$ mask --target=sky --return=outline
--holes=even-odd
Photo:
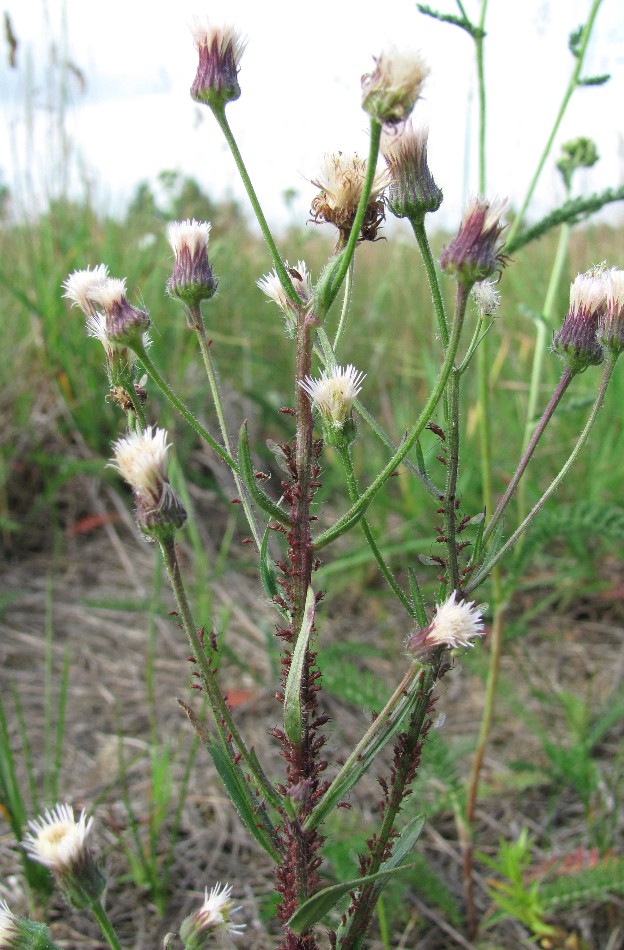
[[[418,13],[414,0],[315,0],[309,4],[283,0],[216,0],[204,5],[184,0],[4,0],[18,40],[17,69],[7,69],[5,44],[0,73],[0,107],[7,133],[0,139],[0,175],[9,184],[20,182],[21,201],[34,203],[50,181],[59,181],[59,148],[49,105],[55,94],[47,72],[50,44],[78,70],[66,73],[67,106],[64,124],[75,151],[73,164],[61,159],[63,171],[90,183],[97,204],[120,212],[141,179],[155,184],[159,172],[169,168],[195,177],[211,197],[244,197],[231,157],[208,108],[192,102],[188,91],[198,64],[190,29],[194,16],[235,24],[248,39],[240,70],[241,98],[227,107],[229,120],[268,218],[275,225],[306,218],[323,154],[335,151],[366,153],[368,120],[360,106],[360,76],[373,67],[373,56],[389,45],[420,51],[432,71],[413,118],[429,126],[429,164],[446,197],[438,220],[453,227],[468,196],[477,192],[475,74],[471,40],[466,33]],[[489,0],[485,62],[489,93],[487,140],[489,196],[507,197],[519,204],[551,128],[574,64],[567,47],[568,34],[586,18],[592,0]],[[619,0],[602,0],[583,74],[613,74],[607,86],[581,89],[573,96],[537,194],[537,215],[563,200],[563,187],[553,164],[562,143],[581,134],[595,139],[602,160],[576,177],[574,190],[588,192],[624,182],[624,4]],[[454,0],[438,0],[437,7],[457,14]],[[465,0],[466,11],[476,17],[481,3]],[[283,194],[292,189],[297,195],[289,211]]]

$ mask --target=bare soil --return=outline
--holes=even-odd
[[[175,803],[193,741],[192,731],[175,699],[180,698],[201,712],[201,695],[191,689],[192,671],[184,636],[168,612],[174,605],[166,588],[155,612],[148,609],[155,596],[155,551],[139,538],[123,500],[97,482],[82,481],[68,496],[58,529],[43,511],[39,538],[31,531],[31,543],[8,551],[3,572],[0,626],[0,683],[15,754],[22,747],[13,693],[20,697],[38,787],[44,782],[46,630],[51,630],[52,698],[57,698],[64,658],[69,655],[70,671],[58,799],[96,813],[95,839],[103,853],[110,880],[105,904],[124,948],[154,950],[201,901],[204,887],[220,881],[232,883],[247,929],[237,945],[252,950],[272,950],[279,942],[267,921],[266,904],[274,886],[270,864],[245,831],[222,789],[206,750],[199,748],[192,768],[171,863],[171,890],[164,916],[159,916],[147,890],[129,876],[126,847],[133,847],[123,789],[126,785],[144,840],[152,802],[148,765],[154,731],[171,744],[172,807],[161,828],[159,862],[164,862]],[[505,648],[501,685],[512,683],[520,701],[561,743],[567,740],[561,716],[547,723],[531,688],[562,689],[584,696],[595,711],[610,697],[621,696],[624,671],[624,582],[618,565],[604,565],[606,585],[601,595],[572,602],[564,615],[542,614]],[[477,812],[477,847],[493,854],[499,838],[514,839],[525,826],[535,838],[534,864],[590,853],[592,841],[580,796],[547,775],[541,743],[506,703],[501,701],[484,769],[485,793]],[[241,729],[270,772],[279,776],[281,766],[269,731],[280,719],[275,693],[275,662],[265,651],[276,618],[246,565],[250,550],[234,541],[241,554],[241,571],[221,574],[209,581],[215,621],[227,629],[227,650],[221,675]],[[424,950],[472,946],[441,910],[424,900],[416,884],[407,889],[400,921],[388,923],[391,947]],[[552,918],[563,934],[559,947],[611,950],[624,947],[624,901],[615,894],[609,901],[588,902]],[[444,736],[455,744],[475,742],[483,701],[483,684],[474,664],[452,670],[440,686],[439,711],[445,713]],[[354,643],[379,642],[379,628],[398,629],[390,613],[375,614],[363,601],[363,592],[349,587],[327,605],[320,622],[323,637],[349,636]],[[462,903],[462,857],[452,810],[448,807],[428,821],[418,848]],[[594,751],[605,786],[599,805],[610,828],[611,849],[621,854],[623,817],[619,812],[623,722],[619,720]],[[105,947],[88,915],[72,913],[55,893],[45,914],[55,941],[67,950]],[[15,912],[27,913],[28,904],[16,844],[0,815],[0,895]],[[367,713],[331,695],[323,703],[332,718],[330,750],[337,757],[355,743],[367,724]],[[214,565],[225,526],[221,507],[209,493],[198,492],[194,500],[203,512],[203,542]],[[483,933],[479,947],[513,948],[533,945],[524,926],[508,920]],[[374,820],[378,796],[373,775],[352,803],[361,825]],[[541,780],[514,791],[510,779],[513,759],[544,766]],[[390,660],[367,665],[390,685],[399,677],[402,659],[399,647],[395,670]],[[478,864],[475,894],[484,919],[492,908],[485,888],[486,868]],[[150,704],[147,681],[150,623],[153,627],[155,703]],[[532,592],[510,606],[511,617],[529,609]],[[373,933],[368,944],[372,950],[385,947]],[[120,749],[126,765],[126,782],[120,774]],[[471,758],[467,754],[459,766],[466,775]]]

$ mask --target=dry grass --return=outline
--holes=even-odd
[[[41,761],[43,742],[43,675],[46,604],[51,593],[54,669],[60,671],[66,646],[72,650],[67,729],[60,798],[89,809],[97,799],[97,835],[112,879],[105,901],[123,946],[137,950],[162,946],[162,938],[196,905],[206,883],[232,881],[247,924],[243,947],[269,950],[276,945],[261,918],[262,905],[273,889],[270,865],[237,820],[205,751],[200,749],[194,766],[172,867],[173,888],[165,919],[159,918],[145,893],[123,877],[128,867],[120,843],[128,824],[120,793],[118,770],[118,735],[122,735],[134,808],[144,821],[149,807],[148,753],[150,732],[145,680],[148,613],[123,608],[133,601],[148,603],[153,581],[153,548],[139,541],[123,502],[96,482],[82,482],[80,491],[69,492],[64,517],[69,528],[84,511],[115,516],[88,534],[64,533],[61,556],[55,562],[49,549],[14,552],[4,571],[3,586],[7,599],[0,626],[0,685],[9,707],[9,686],[14,684],[24,702],[35,761]],[[597,703],[621,684],[624,673],[623,613],[619,596],[606,596],[574,605],[566,616],[544,616],[512,644],[503,661],[502,680],[514,683],[520,700],[532,704],[529,679],[523,679],[526,654],[550,686],[581,691]],[[541,860],[539,842],[548,838],[549,854],[565,855],[585,841],[584,815],[575,794],[540,785],[514,793],[507,782],[510,759],[540,759],[539,743],[507,709],[501,707],[486,763],[485,780],[491,791],[478,810],[478,842],[482,851],[494,850],[499,837],[514,837],[525,826],[537,839],[536,861]],[[227,644],[249,664],[250,673],[226,663],[222,675],[226,690],[248,690],[243,702],[238,694],[236,714],[242,731],[276,775],[280,765],[268,730],[279,720],[271,668],[264,648],[266,631],[273,626],[272,612],[250,578],[230,572],[214,584],[215,603],[231,610]],[[157,642],[155,669],[159,730],[173,739],[176,755],[172,768],[175,782],[179,782],[192,737],[189,726],[176,703],[176,696],[200,706],[200,696],[189,690],[191,670],[182,633],[163,609],[156,618]],[[445,734],[456,739],[475,737],[484,693],[477,674],[456,668],[441,683],[439,709],[446,713]],[[438,912],[409,891],[408,923],[394,933],[392,947],[428,950],[468,945]],[[587,905],[557,921],[586,940],[590,950],[624,946],[624,908],[616,897],[607,905]],[[419,847],[461,901],[461,854],[451,813],[442,813],[427,825]],[[360,603],[360,592],[350,591],[327,610],[323,636],[341,636],[346,626],[353,639],[374,639],[376,626]],[[69,913],[56,895],[47,916],[56,941],[67,950],[103,947],[88,917]],[[0,895],[18,912],[27,905],[14,844],[6,824],[0,826]],[[363,712],[329,696],[325,703],[333,719],[332,754],[356,740],[366,722]],[[488,947],[512,948],[526,946],[524,929],[506,922]],[[372,777],[357,804],[363,823],[374,815],[377,797]],[[616,759],[621,741],[621,725],[599,747],[602,764]],[[476,889],[481,913],[489,907],[481,875]],[[212,497],[195,498],[205,514],[214,511]],[[390,662],[378,665],[377,673],[393,681]],[[380,950],[383,944],[371,936],[370,950]],[[623,819],[616,819],[616,838],[622,834]],[[612,591],[621,581],[614,575]]]

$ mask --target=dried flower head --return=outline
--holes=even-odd
[[[606,272],[607,291],[605,311],[600,318],[597,333],[597,341],[616,358],[624,349],[624,270],[613,268]]]
[[[114,345],[131,346],[142,342],[143,334],[149,329],[151,322],[147,313],[132,306],[128,301],[126,295],[126,280],[109,277],[93,288],[89,293],[89,299],[103,308],[106,319],[106,334],[108,338]]]
[[[406,649],[418,657],[440,647],[451,649],[472,647],[474,638],[485,634],[482,616],[485,606],[457,599],[457,592],[453,591],[444,603],[436,605],[433,619],[428,626],[413,633],[407,638]]]
[[[570,303],[569,310],[559,331],[554,335],[552,349],[568,366],[574,374],[582,372],[590,366],[600,364],[604,358],[604,351],[597,337],[600,322],[606,311],[609,281],[601,264],[582,274],[577,275],[570,288]]]
[[[87,841],[92,826],[93,818],[87,819],[84,809],[76,822],[72,807],[67,804],[58,804],[52,809],[48,809],[40,818],[28,822],[30,832],[24,837],[23,846],[31,858],[48,867],[56,877],[68,901],[75,907],[86,907],[99,897],[105,887],[105,880],[89,849]]]
[[[374,70],[362,77],[362,105],[365,111],[380,123],[392,125],[406,120],[411,113],[421,93],[423,85],[429,71],[420,54],[412,51],[400,51],[392,47],[376,58]]]
[[[160,540],[170,538],[186,521],[186,512],[170,485],[167,473],[167,455],[170,448],[165,430],[148,426],[144,433],[134,433],[113,443],[115,457],[112,464],[133,489],[136,506],[137,523],[145,534]]]
[[[491,201],[481,197],[476,197],[470,200],[465,211],[458,234],[443,250],[440,259],[440,265],[445,272],[456,274],[463,286],[470,287],[476,282],[484,280],[500,272],[505,263],[505,258],[502,252],[503,242],[500,236],[506,227],[501,218],[507,206],[507,201],[499,199]]]
[[[352,418],[352,409],[353,403],[360,391],[365,374],[357,371],[352,364],[345,367],[336,366],[328,373],[323,369],[320,379],[316,380],[309,376],[298,383],[309,396],[322,418],[325,440],[331,444],[339,444],[345,437],[350,443],[355,436],[355,428]]]
[[[315,222],[324,221],[334,224],[342,235],[346,239],[351,231],[362,192],[368,163],[354,154],[345,154],[338,152],[325,155],[321,174],[311,182],[320,189],[320,193],[312,200],[311,213]],[[379,228],[384,219],[384,203],[383,192],[390,180],[388,171],[377,171],[375,176],[361,232],[361,240],[375,240]]]
[[[498,309],[500,305],[500,294],[496,289],[496,284],[492,281],[481,281],[474,284],[471,291],[472,296],[478,308],[481,317],[492,316]]]
[[[213,945],[213,939],[215,935],[241,936],[246,925],[236,923],[231,920],[232,915],[238,912],[241,908],[232,906],[231,896],[232,886],[218,884],[209,891],[206,887],[204,902],[200,909],[183,921],[180,928],[180,935],[186,950],[201,950]]]
[[[88,268],[75,271],[66,278],[62,285],[65,291],[63,296],[71,301],[71,306],[78,306],[88,318],[95,313],[95,306],[91,295],[94,289],[98,287],[108,279],[108,267],[104,264],[98,264],[92,270]]]
[[[175,256],[173,271],[167,283],[167,289],[170,295],[179,298],[190,307],[197,307],[202,300],[211,298],[216,291],[218,282],[214,277],[208,258],[208,243],[211,227],[210,223],[187,220],[180,222],[173,222],[168,227],[168,239]]]
[[[215,26],[206,21],[202,22],[197,20],[192,29],[194,41],[199,54],[199,63],[196,76],[190,91],[193,99],[213,107],[222,108],[229,102],[238,99],[241,94],[238,78],[239,66],[246,42],[232,26]]]
[[[383,133],[381,149],[387,164],[391,177],[388,199],[388,204],[393,214],[398,217],[421,218],[425,213],[437,211],[441,205],[443,197],[441,189],[437,186],[429,169],[427,161],[427,151],[428,131],[426,127],[414,128],[410,119],[404,125]]]
[[[282,311],[286,319],[286,326],[289,333],[295,330],[297,321],[298,309],[285,291],[275,269],[256,282],[259,289],[275,302]],[[308,308],[313,298],[311,276],[304,261],[299,260],[296,267],[291,267],[286,260],[284,264],[294,289],[301,301],[301,307]]]

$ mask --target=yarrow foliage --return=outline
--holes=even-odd
[[[458,599],[457,591],[453,591],[444,603],[436,605],[434,617],[428,626],[411,634],[406,641],[406,649],[418,657],[440,647],[451,649],[460,648],[471,648],[476,637],[484,636],[485,631],[482,616],[486,605],[477,605],[473,602]]]

